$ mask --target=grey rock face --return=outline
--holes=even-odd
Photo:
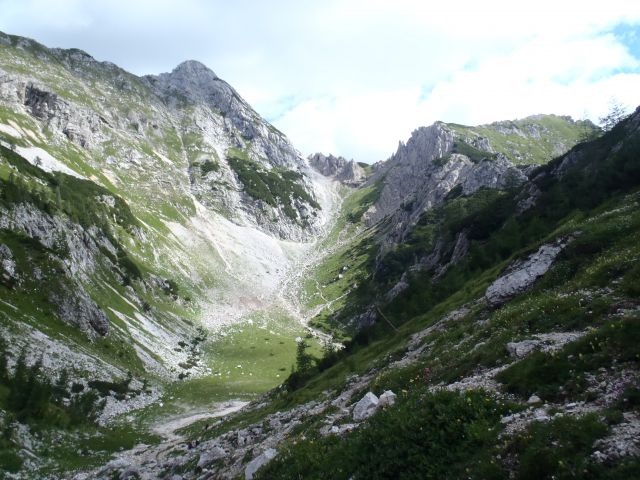
[[[0,99],[10,102],[17,106],[23,107],[34,117],[42,122],[47,128],[56,133],[63,135],[76,144],[85,148],[92,148],[99,142],[105,139],[101,132],[101,128],[106,121],[96,113],[87,108],[72,103],[61,98],[47,87],[28,79],[6,74],[0,69]]]
[[[316,153],[308,157],[310,165],[323,175],[337,180],[346,185],[355,187],[361,184],[365,179],[366,175],[364,169],[353,160],[347,160],[342,157],[336,157],[331,154],[327,156],[321,153]]]
[[[373,308],[369,308],[368,310],[356,317],[355,322],[358,328],[361,329],[371,326],[375,324],[378,318],[378,312]],[[401,287],[398,292],[399,295]]]
[[[273,448],[269,448],[260,455],[251,461],[247,466],[245,470],[245,476],[246,480],[252,480],[256,472],[262,467],[272,460],[277,455],[277,451]]]
[[[379,400],[377,396],[371,392],[367,392],[359,402],[355,406],[353,412],[353,419],[356,421],[360,421],[364,420],[369,417],[375,413],[379,406]]]
[[[78,326],[82,332],[94,338],[96,334],[104,337],[108,332],[109,328],[109,321],[105,314],[89,296],[83,289],[79,288],[72,291],[68,288],[59,295],[52,293],[51,301],[58,305],[61,319],[71,324]]]
[[[96,266],[95,259],[101,248],[105,249],[113,255],[117,255],[116,249],[105,237],[101,235],[96,227],[86,229],[70,221],[67,217],[48,215],[30,204],[22,203],[9,210],[0,209],[0,228],[18,231],[38,241],[46,247],[52,250],[65,250],[65,255],[63,261],[68,270],[69,275],[81,280],[86,280]]]
[[[452,152],[455,139],[454,133],[443,124],[437,123],[429,127],[422,127],[414,131],[406,144],[401,142],[396,153],[385,162],[377,165],[374,173],[367,182],[369,186],[381,181],[382,186],[378,200],[366,214],[366,220],[369,225],[375,224],[386,217],[391,217],[390,224],[394,226],[390,234],[391,241],[400,241],[413,226],[423,212],[441,204],[452,190],[457,187],[463,195],[471,194],[483,187],[500,189],[521,184],[526,181],[525,175],[502,155],[496,155],[492,158],[474,162],[468,156]]]
[[[13,254],[7,245],[0,244],[0,275],[4,281],[8,281],[16,279],[16,264],[13,258]]]
[[[409,285],[406,272],[405,272],[397,283],[385,294],[384,299],[386,302],[390,302],[392,300],[409,287]]]
[[[488,287],[485,296],[490,305],[497,306],[503,303],[509,299],[528,290],[538,278],[547,272],[556,258],[571,240],[571,236],[570,238],[560,240],[554,244],[547,244],[540,247],[539,250],[524,260],[517,261],[507,268],[505,272]]]

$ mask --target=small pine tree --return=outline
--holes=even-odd
[[[61,403],[63,399],[69,397],[68,387],[69,379],[69,375],[67,370],[63,369],[60,373],[56,382],[53,388],[53,397],[56,402]]]
[[[302,338],[297,344],[296,359],[296,371],[300,373],[305,373],[311,368],[312,364],[312,359],[311,355],[306,352],[309,347],[308,343]]]
[[[609,111],[605,116],[598,118],[602,129],[606,132],[612,130],[617,124],[628,116],[626,107],[622,104],[616,99],[612,98],[609,103]]]

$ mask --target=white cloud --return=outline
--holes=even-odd
[[[586,112],[594,119],[603,114],[611,95],[632,107],[640,103],[640,46],[632,47],[640,22],[640,3],[623,0],[576,1],[538,0],[534,2],[452,0],[438,4],[421,0],[328,0],[315,2],[240,0],[236,2],[196,0],[158,1],[0,0],[0,30],[35,37],[48,45],[83,48],[98,58],[113,61],[138,74],[167,71],[186,58],[195,58],[209,65],[216,73],[231,83],[254,107],[288,135],[304,154],[320,150],[367,161],[384,160],[413,129],[438,119],[473,124],[540,113],[570,114],[579,117]],[[621,23],[629,26],[624,39],[611,33]]]

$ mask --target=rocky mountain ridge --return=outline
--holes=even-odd
[[[153,197],[155,189],[140,177],[139,167],[154,173],[153,183],[176,183],[169,178],[180,178],[180,189],[173,187],[174,193],[188,208],[191,194],[236,221],[250,223],[285,238],[309,239],[320,226],[316,203],[297,198],[280,199],[272,206],[259,196],[245,193],[249,190],[244,182],[251,181],[228,164],[228,157],[236,153],[271,171],[275,166],[300,173],[300,180],[295,179],[313,200],[312,182],[304,179],[309,173],[309,166],[283,135],[267,123],[226,83],[205,66],[195,61],[184,62],[170,73],[138,78],[109,63],[99,62],[80,51],[49,50],[33,41],[2,34],[0,40],[6,55],[0,90],[2,104],[13,110],[27,113],[60,137],[59,144],[68,140],[84,150],[93,166],[106,173],[117,183],[118,178],[133,174],[148,197]],[[185,162],[196,166],[208,161],[220,172],[219,177],[208,183],[189,176]],[[32,55],[48,64],[39,75],[33,71],[26,75],[18,67],[20,57]],[[65,80],[51,86],[47,70],[53,70]],[[281,215],[287,206],[291,215]],[[115,99],[115,91],[123,98]]]
[[[367,181],[368,185],[380,184],[379,197],[366,213],[367,223],[373,225],[386,218],[391,226],[390,241],[401,241],[415,224],[422,213],[439,205],[450,195],[469,195],[482,188],[503,189],[514,188],[526,182],[526,170],[517,167],[525,158],[525,152],[532,152],[529,143],[539,141],[551,133],[545,122],[550,121],[561,126],[555,133],[553,148],[549,155],[536,160],[544,162],[567,151],[576,141],[585,128],[591,131],[596,128],[589,123],[575,122],[569,117],[539,115],[515,122],[497,122],[491,125],[476,127],[466,127],[438,122],[430,126],[416,129],[406,143],[400,142],[397,151],[388,160],[375,165],[374,172]],[[523,144],[519,145],[507,139],[513,136],[518,137]]]

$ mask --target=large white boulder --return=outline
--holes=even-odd
[[[379,400],[377,396],[371,392],[367,392],[363,397],[355,406],[353,412],[353,417],[355,421],[361,421],[371,416],[376,411],[379,406]]]

